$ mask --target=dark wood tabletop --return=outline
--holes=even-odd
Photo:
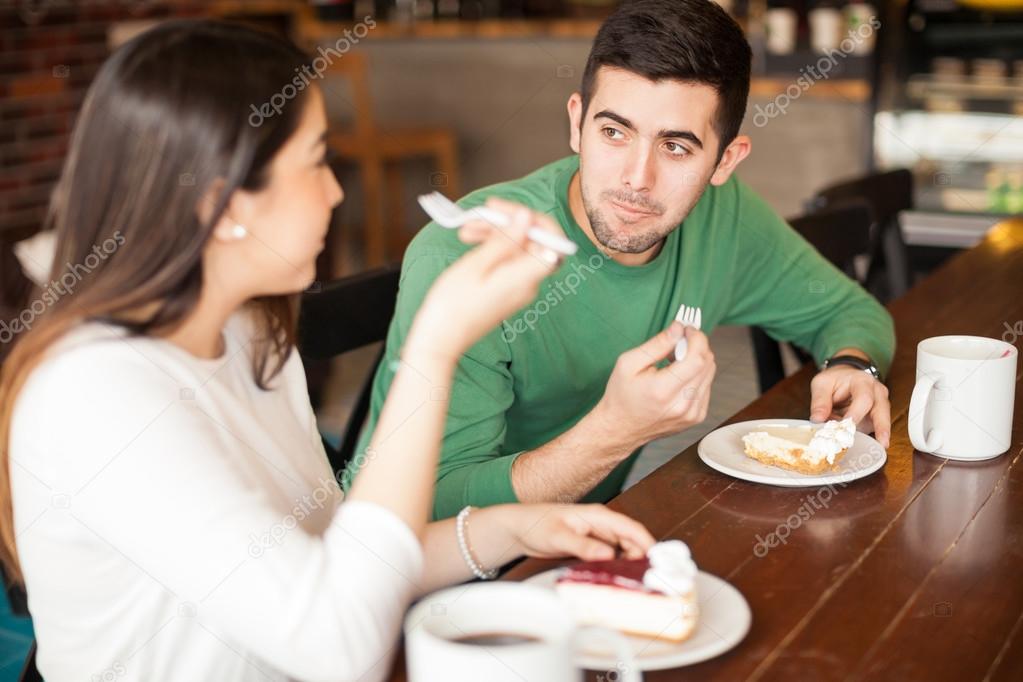
[[[983,462],[959,462],[914,451],[907,433],[907,412],[915,379],[916,345],[923,338],[946,334],[967,334],[1001,338],[1023,347],[1006,329],[1021,329],[1023,318],[1023,219],[998,224],[978,246],[953,258],[889,307],[896,324],[898,348],[887,382],[891,392],[893,429],[886,467],[866,478],[837,487],[829,502],[791,530],[783,544],[755,553],[756,544],[784,524],[816,489],[775,487],[740,481],[710,469],[699,458],[694,444],[608,504],[643,522],[658,539],[680,539],[688,543],[700,569],[727,580],[745,596],[752,610],[752,628],[738,647],[712,660],[683,668],[645,673],[645,680],[1023,680],[1023,467],[1017,465],[1023,452],[1023,421],[1019,404],[1019,371],[1010,451]],[[727,423],[764,418],[807,418],[813,366],[806,366],[733,416]],[[514,568],[505,579],[521,579],[556,566],[557,562],[529,560]]]

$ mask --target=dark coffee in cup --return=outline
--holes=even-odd
[[[458,643],[464,644],[488,647],[518,645],[536,643],[542,641],[539,637],[523,634],[494,632],[496,633],[483,633],[469,634],[451,640]]]

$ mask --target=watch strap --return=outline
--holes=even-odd
[[[827,369],[836,365],[846,365],[851,366],[866,372],[879,381],[881,381],[880,373],[876,366],[869,362],[859,357],[851,355],[839,355],[825,360],[823,365],[823,369]]]

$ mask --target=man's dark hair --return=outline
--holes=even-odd
[[[710,85],[718,92],[718,104],[714,126],[720,140],[719,155],[738,134],[745,113],[750,83],[751,49],[739,25],[719,6],[709,0],[625,0],[604,22],[598,32],[590,52],[582,79],[581,96],[584,118],[594,90],[597,72],[601,66],[622,68],[653,81],[668,79]]]

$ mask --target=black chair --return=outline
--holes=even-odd
[[[876,223],[871,231],[870,268],[863,285],[880,300],[886,303],[904,294],[912,283],[907,250],[898,221],[898,212],[913,209],[913,175],[907,168],[872,174],[833,185],[819,191],[809,203],[807,210],[814,211],[857,199],[866,201],[871,207]]]
[[[316,285],[303,295],[298,328],[298,349],[308,370],[321,362],[385,339],[395,308],[401,266],[392,265],[343,278],[323,285]],[[383,345],[375,358],[372,371],[365,379],[338,448],[324,441],[330,463],[335,474],[343,470],[352,458],[359,433],[369,412],[372,381],[384,352]]]
[[[871,227],[875,222],[870,205],[863,200],[836,203],[830,208],[814,212],[789,220],[789,224],[834,265],[851,277],[863,284],[863,279],[857,276],[855,262],[857,257],[869,253],[871,246]],[[751,336],[757,368],[758,380],[761,392],[765,392],[785,376],[780,343],[768,335],[762,328],[754,326],[751,330]],[[795,346],[790,346],[802,364],[811,360],[810,354]]]

